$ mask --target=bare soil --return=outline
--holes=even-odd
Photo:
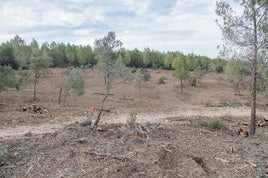
[[[104,108],[111,111],[103,114],[98,131],[92,130],[90,126],[83,127],[79,123],[88,118],[94,119],[96,112],[91,111],[92,107],[100,107],[104,91],[101,77],[94,69],[84,69],[86,93],[81,97],[70,96],[64,107],[57,104],[59,88],[59,84],[62,78],[62,72],[67,69],[53,69],[51,76],[41,79],[38,85],[37,101],[31,101],[33,92],[30,84],[19,90],[11,89],[0,93],[0,177],[268,177],[268,126],[257,128],[257,134],[253,137],[241,137],[236,133],[240,128],[248,131],[248,126],[250,115],[250,94],[248,90],[244,89],[239,96],[234,94],[232,87],[223,75],[208,73],[196,87],[186,86],[184,93],[180,93],[179,81],[173,78],[170,71],[158,70],[150,70],[151,79],[142,86],[140,92],[137,86],[130,83],[124,83],[120,80],[117,81]],[[140,134],[135,128],[128,125],[127,120],[129,112],[137,112],[136,128],[142,123],[149,122],[150,126],[144,134]],[[259,119],[268,119],[267,101],[259,95],[257,113]],[[216,117],[226,124],[228,129],[224,131],[215,130],[207,127],[206,122]],[[34,112],[25,108],[30,108],[34,105],[40,107],[42,112]],[[165,84],[157,84],[160,77],[166,78]]]

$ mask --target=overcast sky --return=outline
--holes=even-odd
[[[186,54],[191,53],[212,57],[216,57],[218,53],[217,46],[222,43],[220,30],[215,21],[217,17],[215,13],[216,0],[0,0],[0,43],[8,41],[17,34],[29,43],[34,38],[41,43],[46,41],[50,43],[51,41],[76,44],[89,45],[93,46],[94,40],[103,37],[110,31],[114,31],[119,39],[123,42],[123,47],[130,49],[138,48],[142,50],[146,47],[161,51],[180,51]]]

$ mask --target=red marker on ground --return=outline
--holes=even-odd
[[[93,113],[94,112],[98,109],[94,106],[92,108]]]

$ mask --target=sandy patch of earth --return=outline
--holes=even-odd
[[[168,113],[164,112],[158,112],[160,113],[153,112],[139,113],[137,116],[137,122],[141,123],[144,122],[156,123],[161,122],[167,122],[166,118],[179,117],[196,117],[200,116],[205,117],[214,117],[227,116],[242,117],[246,117],[250,118],[250,107],[238,107],[234,108],[230,107],[191,107],[191,109],[183,108]],[[86,117],[72,117],[70,116],[62,122],[61,121],[62,117],[58,117],[51,121],[47,123],[43,123],[38,125],[22,126],[11,127],[0,129],[0,140],[12,139],[13,138],[26,137],[33,134],[39,134],[52,133],[59,129],[64,127],[73,123],[82,121],[86,119]],[[118,113],[116,114],[107,114],[102,118],[101,122],[106,123],[127,123],[128,113]],[[264,111],[258,110],[257,113],[264,117],[268,117],[268,113]]]

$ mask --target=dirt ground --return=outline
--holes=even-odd
[[[100,106],[104,91],[102,83],[102,79],[94,69],[85,69],[85,94],[81,97],[70,96],[65,106],[61,106],[57,104],[59,88],[59,84],[62,78],[62,72],[67,69],[54,69],[48,78],[42,78],[38,84],[37,101],[31,101],[33,92],[30,84],[20,90],[11,89],[0,93],[0,177],[153,177],[268,177],[268,127],[258,127],[256,137],[241,137],[236,133],[240,128],[248,131],[248,126],[250,114],[250,98],[248,90],[243,90],[240,95],[234,95],[233,89],[224,76],[212,73],[207,74],[196,87],[186,86],[184,94],[179,92],[179,81],[173,78],[170,71],[158,70],[150,70],[151,79],[142,86],[140,91],[136,85],[129,83],[123,83],[119,80],[112,90],[111,94],[104,108],[111,111],[104,113],[98,131],[92,130],[90,126],[81,126],[80,123],[88,117],[93,118],[97,115],[90,108]],[[227,124],[228,130],[224,131],[215,130],[207,127],[204,123],[215,116]],[[257,114],[259,119],[268,119],[268,109],[267,100],[258,95],[258,105]],[[130,112],[137,112],[137,124],[131,128],[127,123],[127,119]],[[150,123],[146,132],[142,134],[136,130],[143,123]],[[158,84],[158,78],[165,77],[165,84]],[[33,113],[32,107],[39,107],[41,109]]]

